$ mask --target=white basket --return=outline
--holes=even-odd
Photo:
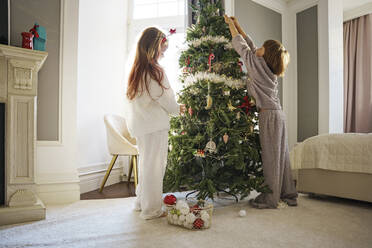
[[[181,226],[188,229],[195,230],[206,229],[211,227],[213,210],[213,204],[203,201],[199,201],[199,205],[203,205],[204,206],[195,207],[196,202],[192,201],[186,201],[189,209],[187,212],[187,208],[183,207],[184,208],[177,208],[176,204],[172,205],[166,205],[167,211],[167,220],[169,224],[174,225]]]

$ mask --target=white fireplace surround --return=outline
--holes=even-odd
[[[0,45],[0,102],[6,103],[5,143],[5,206],[0,207],[0,225],[45,219],[45,207],[37,195],[35,181],[36,147],[36,101],[38,81],[38,72],[42,66],[47,57],[47,52],[37,51],[4,45]]]

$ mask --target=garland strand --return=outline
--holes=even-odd
[[[236,88],[237,89],[246,87],[246,82],[240,79],[234,79],[230,77],[226,77],[225,75],[220,75],[215,73],[203,72],[198,72],[198,73],[189,75],[184,79],[184,83],[186,87],[194,84],[199,81],[203,80],[214,83],[223,83],[228,86],[232,88]]]
[[[219,43],[227,43],[224,45],[225,49],[232,49],[232,45],[230,41],[231,40],[229,40],[223,36],[215,36],[207,35],[198,39],[194,39],[194,40],[188,42],[188,45],[193,47],[197,47],[201,45],[204,42],[210,42],[218,44]]]

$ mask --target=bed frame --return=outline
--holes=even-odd
[[[333,196],[358,200],[372,203],[372,174],[362,173],[343,172],[321,169],[299,169],[297,170],[293,170],[293,176],[296,181],[296,185],[298,192],[305,193],[312,193]]]

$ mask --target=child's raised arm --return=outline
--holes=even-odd
[[[253,52],[255,52],[257,48],[253,42],[253,41],[249,35],[247,35],[241,27],[240,23],[238,22],[237,18],[236,18],[232,16],[233,17],[230,17],[232,21],[233,20],[235,26],[239,33],[240,34],[241,34],[246,41],[248,45]]]
[[[229,26],[230,32],[232,36],[232,38],[233,38],[239,34],[239,33],[236,27],[235,26],[234,21],[229,17],[225,14],[224,17],[225,21]]]

